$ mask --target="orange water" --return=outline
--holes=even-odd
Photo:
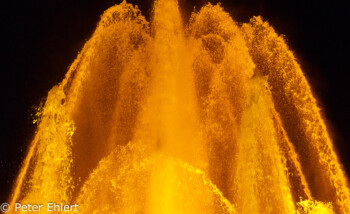
[[[348,181],[335,152],[326,127],[306,79],[283,38],[259,17],[252,18],[250,22],[239,27],[219,5],[206,5],[198,13],[193,13],[187,24],[183,23],[176,0],[159,0],[154,3],[152,22],[148,22],[137,8],[124,2],[109,9],[104,13],[95,32],[71,66],[63,81],[49,92],[45,105],[38,112],[39,118],[37,131],[17,179],[10,200],[13,207],[15,202],[38,204],[50,202],[73,204],[77,202],[81,213],[262,213],[338,213],[343,214],[350,213],[350,195]]]

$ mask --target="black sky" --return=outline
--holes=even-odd
[[[30,115],[33,111],[33,106],[39,104],[44,99],[51,88],[62,80],[69,66],[92,34],[103,11],[121,0],[2,0],[0,4],[1,12],[0,83],[1,102],[0,135],[0,203],[5,202],[35,130]],[[263,0],[259,1],[247,0],[221,0],[222,5],[238,23],[248,22],[250,17],[261,14],[274,27],[277,32],[286,36],[289,45],[296,55],[301,66],[309,81],[321,107],[346,170],[350,175],[350,129],[349,96],[350,46],[348,30],[350,26],[350,1],[331,1],[319,0],[315,1],[297,0]],[[194,6],[198,9],[208,1],[204,0],[193,1],[185,0],[179,0],[183,14],[184,20],[188,18]],[[131,0],[127,1],[139,5],[143,15],[149,18],[151,14],[152,0]],[[215,0],[210,2],[215,3],[220,2]]]

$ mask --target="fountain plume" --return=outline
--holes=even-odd
[[[10,200],[12,207],[16,202],[43,204],[50,202],[63,203],[78,203],[81,213],[292,213],[349,213],[350,195],[347,177],[339,161],[316,102],[309,85],[293,54],[282,37],[275,33],[272,27],[260,17],[253,17],[250,22],[239,26],[220,5],[207,4],[199,12],[193,13],[185,28],[176,0],[156,0],[154,6],[152,22],[148,22],[141,14],[140,10],[125,1],[105,11],[94,33],[71,66],[62,82],[51,89],[41,110],[36,133],[15,184]]]

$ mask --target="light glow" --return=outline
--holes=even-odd
[[[71,66],[64,79],[59,85],[52,88],[42,109],[38,110],[39,117],[37,130],[12,192],[10,205],[14,208],[16,203],[27,204],[79,204],[79,213],[148,213],[152,214],[191,213],[240,213],[244,214],[289,213],[350,213],[350,195],[348,181],[336,154],[312,92],[293,54],[282,37],[260,17],[253,17],[250,22],[239,26],[221,6],[208,4],[192,15],[188,23],[184,25],[176,0],[156,0],[154,5],[152,22],[148,22],[137,8],[125,1],[105,11],[94,33]]]

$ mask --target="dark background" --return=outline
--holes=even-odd
[[[62,80],[69,66],[92,34],[103,11],[121,0],[1,0],[0,50],[0,91],[1,95],[0,116],[0,203],[5,202],[9,195],[11,188],[35,131],[30,114],[35,112],[33,106],[37,105],[44,99],[51,88]],[[247,0],[222,0],[222,5],[238,23],[248,22],[253,15],[261,15],[274,27],[277,32],[286,36],[289,45],[295,53],[302,68],[308,79],[317,98],[347,173],[350,174],[350,143],[349,88],[350,55],[349,50],[348,32],[350,17],[350,1],[329,1],[319,0],[315,1],[297,0],[263,0],[259,1]],[[204,0],[195,1],[179,0],[184,19],[188,18],[194,6],[198,9],[208,1]],[[143,15],[149,18],[152,11],[152,0],[131,0],[127,2],[139,5]],[[210,1],[214,3],[219,1]]]

